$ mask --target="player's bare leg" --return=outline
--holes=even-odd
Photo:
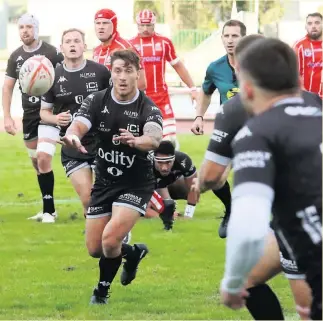
[[[289,279],[290,286],[293,294],[296,307],[296,310],[302,320],[309,320],[310,318],[311,307],[312,301],[312,297],[311,290],[305,279]]]

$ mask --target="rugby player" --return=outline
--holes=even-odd
[[[8,60],[5,79],[3,84],[2,93],[2,102],[4,118],[4,127],[7,133],[11,135],[15,135],[17,131],[16,125],[11,115],[11,105],[13,92],[16,82],[19,77],[19,71],[24,62],[29,58],[36,55],[42,55],[46,57],[50,60],[54,67],[58,64],[62,62],[63,58],[62,54],[53,46],[39,39],[39,23],[36,16],[26,13],[19,18],[18,25],[20,38],[23,44],[11,54]],[[38,141],[38,128],[40,120],[39,112],[40,110],[40,97],[32,96],[22,93],[22,100],[23,116],[22,120],[23,128],[23,138],[29,156],[36,171],[39,185],[43,200],[43,210],[28,219],[40,219],[44,212],[50,211],[56,216],[53,197],[47,193],[47,186],[53,184],[54,179],[54,175],[52,171],[48,173],[42,172],[37,165],[37,156],[36,152]]]
[[[164,224],[164,229],[168,230],[172,229],[174,220],[173,216],[176,208],[175,200],[187,200],[187,204],[184,213],[184,217],[193,218],[197,201],[197,196],[195,192],[191,190],[193,179],[197,177],[197,171],[190,157],[186,153],[175,151],[174,145],[169,141],[166,140],[161,142],[158,148],[154,152],[153,158],[154,170],[156,181],[156,192],[159,194],[154,193],[154,198],[160,205],[159,214],[154,211],[152,207],[156,208],[156,203],[152,202],[152,206],[147,209],[146,217],[150,217],[159,216],[162,220]]]
[[[118,20],[117,16],[113,10],[109,9],[102,9],[97,11],[94,18],[95,29],[96,37],[100,40],[101,44],[94,49],[93,54],[93,59],[97,62],[106,66],[110,71],[111,67],[111,56],[112,52],[118,49],[124,49],[131,48],[135,49],[130,42],[125,39],[121,37],[117,29]],[[145,72],[144,71],[142,63],[140,66],[140,77],[138,83],[138,88],[141,90],[145,90],[147,85],[146,82]]]
[[[311,101],[306,102],[301,94],[299,76],[296,56],[291,48],[279,39],[258,39],[238,56],[238,74],[243,105],[249,113],[254,115],[237,134],[232,142],[234,181],[232,213],[228,228],[225,275],[221,285],[222,300],[224,304],[234,309],[242,307],[247,293],[244,287],[245,281],[252,268],[259,261],[265,246],[265,240],[269,230],[269,224],[272,213],[275,232],[300,270],[306,275],[306,280],[312,291],[312,301],[309,318],[313,320],[322,320],[322,149],[322,106],[313,106]]]
[[[302,78],[303,84],[304,89],[317,94],[322,98],[323,89],[321,83],[321,79],[323,64],[322,34],[322,14],[317,12],[309,14],[306,18],[306,27],[307,35],[298,41],[294,45],[294,49],[296,53],[298,58],[298,62],[299,72]]]
[[[162,140],[162,117],[159,109],[143,92],[138,90],[137,82],[140,76],[140,58],[132,49],[114,51],[111,57],[111,72],[113,87],[93,94],[85,99],[76,117],[62,140],[68,145],[73,146],[83,153],[88,153],[80,140],[90,130],[96,131],[98,136],[98,151],[95,180],[86,219],[86,242],[89,254],[94,257],[99,257],[100,276],[98,286],[94,289],[90,304],[106,304],[110,287],[124,257],[125,261],[121,277],[121,285],[128,285],[135,279],[138,265],[148,252],[146,244],[136,244],[132,246],[121,242],[140,218],[145,215],[146,209],[155,187],[155,181],[152,164],[148,157],[148,152],[157,148]],[[102,113],[106,108],[110,113]]]
[[[109,87],[110,73],[108,69],[101,65],[93,61],[84,58],[84,53],[86,49],[85,36],[81,30],[73,28],[62,32],[61,49],[64,55],[64,63],[55,69],[55,79],[52,88],[42,97],[40,114],[42,119],[39,129],[39,142],[37,150],[38,158],[38,165],[41,170],[46,173],[51,172],[52,168],[52,160],[56,147],[56,143],[65,132],[85,98],[90,94]],[[61,152],[61,161],[66,173],[79,196],[86,214],[92,186],[92,172],[91,167],[93,167],[97,149],[95,133],[91,131],[82,140],[83,145],[87,147],[88,154],[83,154],[77,151],[72,148],[63,146]],[[55,223],[55,218],[50,211],[46,211],[42,217],[42,221],[48,223]],[[53,185],[47,191],[50,196],[53,192]]]
[[[265,318],[276,319],[277,315],[274,308],[270,309],[274,314],[268,316],[268,312],[262,307],[261,303],[269,301],[261,299],[267,294],[261,293],[265,291],[269,293],[268,289],[271,291],[264,283],[272,277],[283,270],[290,283],[295,299],[296,305],[300,307],[309,306],[311,300],[309,290],[305,282],[303,273],[299,272],[296,264],[290,257],[287,251],[280,242],[279,247],[281,252],[280,255],[276,239],[270,232],[266,246],[265,253],[259,263],[253,270],[248,279],[248,284],[250,295],[247,301],[247,306],[252,315],[257,319]],[[225,103],[222,110],[216,115],[214,126],[214,132],[211,138],[205,157],[204,161],[199,173],[199,187],[201,192],[211,189],[222,181],[226,179],[228,173],[227,169],[232,159],[232,149],[230,145],[235,136],[249,118],[248,114],[243,107],[239,93],[234,97]],[[262,39],[262,35],[249,35],[240,40],[235,50],[235,55],[239,55],[249,46],[257,40]],[[306,102],[315,106],[320,107],[322,104],[321,97],[303,90],[302,94]],[[225,137],[219,141],[216,136],[222,133],[226,133]]]
[[[211,101],[211,97],[214,91],[218,89],[220,96],[220,105],[237,94],[239,90],[237,80],[235,73],[235,65],[234,50],[240,39],[246,35],[246,27],[241,21],[235,20],[229,20],[224,25],[222,31],[222,41],[226,51],[226,55],[211,63],[208,67],[196,109],[196,117],[191,129],[192,132],[196,135],[203,135],[203,117]],[[229,182],[225,181],[218,185],[213,187],[212,192],[221,200],[225,207],[224,216],[219,228],[219,235],[222,239],[226,237],[226,231],[231,209],[231,195]],[[219,141],[225,133],[224,133],[219,132],[216,136]],[[219,109],[222,110],[222,105]]]
[[[182,80],[188,87],[190,91],[192,100],[196,100],[197,96],[197,89],[186,67],[177,55],[172,41],[168,38],[155,32],[156,16],[152,11],[145,9],[136,14],[136,20],[138,31],[138,35],[129,41],[137,50],[140,54],[144,63],[147,82],[146,94],[151,98],[160,109],[162,113],[164,122],[163,125],[163,135],[164,139],[170,140],[176,145],[176,149],[179,149],[179,143],[176,137],[176,122],[174,112],[172,108],[165,78],[166,66],[166,61],[171,65]]]

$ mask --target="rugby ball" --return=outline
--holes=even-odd
[[[52,86],[54,82],[55,74],[54,68],[50,60],[44,56],[39,55],[39,56],[36,55],[27,59],[23,64],[20,69],[19,74],[19,81],[22,92],[31,96],[41,96],[48,92],[48,91]]]

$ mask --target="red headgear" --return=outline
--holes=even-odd
[[[147,9],[144,9],[137,14],[136,19],[137,24],[155,24],[156,22],[156,18],[155,14],[151,11]]]
[[[114,35],[117,31],[117,16],[114,11],[113,11],[109,9],[102,9],[98,11],[97,11],[95,15],[95,20],[100,19],[98,18],[109,20],[113,25],[113,30],[112,35]]]

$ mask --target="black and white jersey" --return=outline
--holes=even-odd
[[[322,229],[322,109],[306,103],[300,98],[291,97],[279,102],[269,110],[255,117],[251,118],[235,137],[232,143],[234,157],[233,161],[234,183],[233,198],[251,195],[266,197],[272,204],[273,219],[277,235],[294,256],[301,270],[305,270],[308,261],[317,262],[317,253],[321,253]]]
[[[40,41],[38,47],[31,51],[26,51],[23,46],[20,47],[13,52],[10,56],[8,60],[6,72],[6,76],[15,79],[19,79],[19,72],[21,67],[25,61],[29,58],[33,56],[42,55],[49,59],[55,68],[59,64],[63,61],[64,57],[58,50],[57,48],[43,41]],[[31,115],[37,114],[37,117],[39,117],[39,113],[41,102],[41,97],[32,96],[22,93],[22,105],[24,112],[24,117]],[[20,84],[19,86],[20,90],[21,90]]]
[[[190,177],[196,173],[196,168],[193,163],[190,157],[185,153],[179,151],[175,151],[175,158],[174,163],[168,176],[162,176],[158,170],[154,167],[154,171],[156,179],[157,188],[164,188],[173,183],[178,179],[183,176],[185,178],[186,178]]]
[[[151,123],[162,130],[162,124],[163,120],[159,108],[142,92],[138,90],[135,97],[131,101],[122,103],[116,99],[111,88],[92,94],[85,99],[75,119],[84,123],[90,128],[98,133],[98,152],[96,160],[96,174],[99,179],[131,186],[145,185],[148,181],[151,184],[154,180],[153,167],[151,161],[148,157],[148,153],[113,140],[113,138],[120,135],[120,129],[122,128],[127,130],[135,136],[142,136],[144,127],[146,123]]]
[[[104,89],[109,87],[111,75],[106,67],[91,60],[85,60],[83,65],[79,69],[71,70],[66,68],[64,63],[55,68],[55,79],[52,87],[42,98],[41,109],[52,109],[54,114],[58,114],[69,110],[71,114],[71,121],[75,116],[85,98],[90,94]],[[89,154],[82,154],[72,148],[63,147],[62,149],[63,153],[70,157],[74,157],[80,159],[86,159],[96,154],[95,133],[91,131],[83,138],[82,143],[88,150]],[[67,127],[61,128],[61,135],[65,134]]]
[[[205,156],[206,159],[214,162],[220,165],[226,166],[231,162],[232,156],[232,149],[230,144],[235,136],[250,117],[244,108],[239,93],[223,104],[216,115],[214,123],[214,129]],[[305,103],[313,106],[320,107],[322,106],[322,99],[317,95],[303,90],[302,95]]]

